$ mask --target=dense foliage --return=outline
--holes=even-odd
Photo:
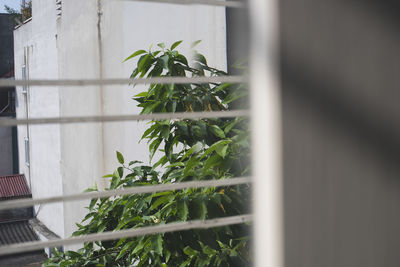
[[[247,162],[249,154],[248,122],[245,118],[218,119],[151,121],[142,138],[148,140],[151,159],[155,154],[158,159],[152,166],[147,166],[138,161],[126,162],[122,154],[117,151],[117,159],[121,165],[112,175],[107,175],[111,180],[109,189],[196,180],[219,179],[226,179],[250,174]],[[79,251],[57,252],[55,256],[47,261],[43,266],[145,266],[248,266],[250,262],[248,238],[249,227],[246,223],[206,230],[192,230],[144,236],[104,242],[86,243]],[[206,219],[244,214],[249,211],[249,185],[229,187],[181,190],[92,200],[88,208],[89,212],[83,220],[74,236],[86,234],[197,219]],[[154,112],[179,112],[228,110],[235,106],[243,105],[246,91],[240,85],[224,84],[152,84],[147,90],[134,97],[144,114]],[[188,76],[218,76],[227,74],[209,66],[204,56],[196,52],[193,63],[189,65],[187,58],[174,49],[181,43],[176,41],[168,50],[164,44],[159,44],[160,50],[154,51],[139,50],[126,59],[140,56],[131,77]]]

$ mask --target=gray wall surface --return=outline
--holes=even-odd
[[[7,73],[14,68],[13,41],[13,35],[14,25],[8,14],[0,14],[0,77]]]
[[[396,14],[397,6],[394,1],[282,0],[281,5],[281,68],[282,72],[284,192],[285,246],[286,267],[351,267],[400,266],[400,160],[400,92],[399,88],[400,44],[399,18]]]
[[[3,176],[13,174],[13,163],[12,158],[13,160],[12,154],[13,156],[12,143],[12,128],[10,127],[2,127],[4,126],[0,127],[0,176]]]

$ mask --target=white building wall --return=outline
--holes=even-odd
[[[41,0],[35,0],[33,6],[33,17],[31,21],[15,30],[14,36],[15,62],[15,73],[16,79],[22,79],[22,66],[26,58],[26,70],[29,79],[58,79],[58,65],[56,40],[57,36],[56,25],[55,1]],[[18,127],[18,133],[20,160],[20,172],[25,174],[31,186],[33,198],[58,195],[62,194],[62,184],[60,168],[60,125],[39,125],[30,127],[22,126]],[[22,94],[22,88],[17,88],[18,105],[17,110],[17,118],[59,117],[60,113],[59,106],[59,92],[57,87],[30,87],[27,94]],[[44,205],[35,207],[36,216],[58,235],[64,236],[63,206],[60,202],[56,204]],[[29,167],[25,162],[25,146],[23,141],[29,137],[30,151],[30,162]]]
[[[93,79],[100,78],[99,54],[97,36],[97,1],[72,0],[63,2],[62,18],[59,22],[59,66],[61,79]],[[88,124],[69,124],[61,126],[61,133],[63,193],[68,194],[80,192],[94,185],[96,179],[104,174],[102,135],[102,125],[98,123],[90,123]],[[102,115],[101,92],[98,87],[89,87],[61,87],[60,92],[60,104],[61,116]],[[87,212],[84,207],[88,201],[64,202],[65,214],[64,218],[66,235],[70,236],[76,228],[75,223],[80,221]]]
[[[30,22],[20,27],[14,31],[14,49],[15,79],[22,79],[22,67],[24,64],[24,56],[26,48],[28,48],[30,43],[32,42],[32,23]],[[25,163],[25,156],[26,154],[24,145],[24,141],[28,136],[27,127],[22,125],[17,128],[18,136],[19,164],[19,172],[24,173],[30,185],[29,167]],[[27,104],[25,101],[25,96],[22,92],[22,88],[17,86],[16,91],[16,118],[27,118]]]
[[[73,0],[63,1],[61,18],[55,18],[55,5],[53,0],[34,0],[33,5],[34,11],[31,25],[27,24],[20,28],[16,38],[17,51],[16,58],[21,56],[22,48],[35,41],[34,53],[44,61],[57,62],[52,70],[46,71],[51,66],[38,60],[34,66],[35,78],[84,79],[111,78],[125,78],[129,77],[135,64],[134,60],[123,63],[124,59],[136,50],[146,48],[153,44],[164,42],[169,46],[177,40],[185,40],[179,49],[186,55],[190,55],[190,45],[194,40],[204,40],[196,49],[205,54],[211,65],[226,69],[226,52],[225,9],[220,7],[182,6],[178,5],[115,1],[89,1]],[[100,177],[113,171],[117,165],[115,150],[121,151],[127,160],[141,160],[148,163],[147,144],[138,142],[146,126],[142,123],[135,122],[113,123],[66,124],[59,126],[46,126],[47,139],[40,138],[39,132],[44,126],[31,127],[31,149],[35,151],[32,155],[31,171],[32,183],[47,184],[52,179],[60,179],[44,175],[48,181],[38,180],[37,176],[47,171],[46,158],[37,151],[40,147],[43,154],[58,146],[57,158],[51,163],[57,166],[58,176],[63,180],[58,182],[55,194],[69,194],[81,192],[97,182],[100,187],[105,186],[104,180]],[[41,89],[31,96],[34,103],[30,103],[29,110],[36,116],[47,114],[58,116],[108,115],[117,114],[136,114],[140,111],[131,97],[145,88],[139,86],[135,87],[127,86],[114,86],[60,87],[59,90]],[[63,218],[63,231],[56,231],[48,225],[50,229],[63,236],[69,236],[76,228],[75,223],[80,221],[87,212],[84,208],[88,201],[62,203],[63,216],[57,219]],[[38,6],[48,13],[40,15],[47,18],[39,25],[35,24]],[[20,131],[19,148],[23,149],[23,131]],[[23,36],[22,31],[32,31],[31,37]],[[39,218],[46,223],[52,223],[51,219]],[[43,105],[45,99],[49,99],[49,104]],[[18,116],[23,117],[22,106]],[[47,39],[49,47],[42,45]],[[47,32],[40,36],[38,31]],[[41,99],[41,106],[35,103]],[[57,141],[50,138],[50,132]]]
[[[75,1],[63,2],[63,13],[60,22],[59,54],[60,78],[119,78],[130,77],[135,61],[123,63],[124,59],[137,49],[148,48],[150,44],[164,42],[169,45],[178,40],[185,40],[181,48],[186,55],[190,54],[190,46],[192,42],[199,39],[204,41],[196,48],[205,54],[210,63],[220,68],[226,69],[225,9],[210,7],[194,7],[165,4],[138,3],[118,1]],[[138,159],[148,163],[147,144],[138,142],[145,128],[144,123],[132,122],[113,123],[61,126],[64,190],[65,194],[81,191],[97,182],[101,186],[102,181],[101,176],[114,170],[117,165],[115,150],[121,151],[127,160]],[[127,86],[112,86],[76,88],[65,88],[61,90],[61,116],[86,115],[138,114],[139,110],[131,97],[145,88],[138,86],[134,88]],[[79,221],[87,211],[82,208],[82,202],[64,203],[66,234],[70,234],[75,228],[74,222]],[[102,15],[98,17],[98,9]]]
[[[157,43],[164,42],[168,47],[176,41],[185,40],[178,48],[182,53],[190,58],[191,52],[190,45],[197,40],[203,40],[196,49],[204,53],[210,64],[226,70],[226,45],[225,22],[225,9],[221,8],[198,6],[187,6],[167,4],[145,3],[137,3],[118,1],[105,1],[103,5],[103,14],[101,26],[102,32],[103,66],[103,74],[105,78],[118,78],[130,76],[138,58],[124,63],[123,60],[135,51],[141,49],[147,49],[153,43],[153,49],[157,49]],[[118,165],[115,156],[115,150],[121,151],[128,160],[138,159],[148,162],[147,146],[145,142],[138,143],[146,127],[144,122],[110,123],[104,125],[104,144],[105,166],[106,172],[112,172]],[[104,114],[136,114],[141,111],[131,97],[147,88],[144,86],[108,86],[104,88]]]

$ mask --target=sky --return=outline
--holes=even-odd
[[[0,0],[0,13],[6,13],[4,9],[4,5],[6,5],[15,9],[18,10],[20,7],[21,0]]]

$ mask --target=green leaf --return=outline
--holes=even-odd
[[[122,164],[124,164],[124,158],[122,154],[118,151],[116,151],[117,158],[119,163]]]
[[[139,238],[139,242],[138,243],[135,247],[132,252],[132,254],[136,254],[137,253],[144,248],[144,247],[147,243],[148,240],[144,238],[146,238],[146,236],[143,236]]]
[[[221,161],[221,157],[217,154],[212,155],[210,158],[208,158],[204,164],[204,170],[208,170],[209,169],[213,166],[217,164]]]
[[[203,155],[201,156],[201,160],[202,159],[211,153],[216,150],[217,147],[227,145],[225,144],[229,144],[233,141],[229,140],[221,140],[215,143],[207,149]]]
[[[228,104],[234,101],[247,95],[247,92],[246,92],[242,90],[243,91],[235,91],[231,93],[223,99],[222,104]]]
[[[189,259],[179,265],[179,267],[183,267],[190,266],[191,260],[192,259]]]
[[[159,46],[159,47],[164,49],[165,48],[165,44],[164,43],[160,43],[156,45]]]
[[[220,85],[213,88],[214,93],[216,93],[220,91],[225,89],[231,85],[231,83],[224,83]]]
[[[175,195],[165,195],[167,196],[163,196],[159,198],[154,202],[150,208],[150,210],[154,210],[155,209],[159,206],[163,204],[167,204],[168,203],[175,198]]]
[[[216,149],[216,153],[219,155],[223,158],[225,158],[225,157],[227,153],[227,148],[229,147],[228,143],[227,145],[221,146],[217,146]]]
[[[194,56],[194,60],[200,62],[205,65],[207,65],[207,61],[205,57],[203,57],[205,56],[199,53],[196,53]]]
[[[163,140],[159,138],[157,139],[156,139],[151,143],[149,147],[150,155],[150,160],[152,159],[155,153],[160,145],[162,141]]]
[[[130,218],[131,219],[121,221],[118,226],[117,226],[115,230],[119,230],[121,229],[128,224],[132,222],[139,222],[141,221],[141,217],[137,216],[136,217]]]
[[[181,121],[177,121],[179,122],[175,122],[175,124],[179,131],[184,136],[189,136],[189,132],[188,127],[186,123]]]
[[[120,181],[120,177],[121,178],[118,171],[115,171],[110,185],[110,189],[115,189],[118,185]]]
[[[166,261],[165,259],[166,263],[168,263],[169,259],[170,259],[171,253],[169,250],[166,250],[165,255]]]
[[[187,202],[183,200],[182,200],[178,202],[178,215],[179,217],[182,221],[186,221],[188,217],[189,212]]]
[[[175,113],[177,105],[177,101],[173,100],[172,103],[172,108],[171,112],[174,113]]]
[[[221,138],[225,138],[225,135],[223,130],[216,125],[212,125],[210,126],[209,127],[210,131],[216,136]]]
[[[152,126],[145,131],[141,138],[141,140],[149,136],[153,131],[157,131],[158,133],[159,129],[156,129],[160,127],[159,126],[157,123],[154,123]]]
[[[142,92],[134,96],[135,98],[140,97],[147,97],[148,96],[148,92],[146,91],[144,92]]]
[[[163,127],[160,133],[162,137],[166,140],[168,140],[168,139],[170,135],[170,127],[168,126],[163,126]]]
[[[96,214],[98,213],[96,212],[90,212],[92,213],[88,213],[84,218],[82,221],[83,222],[84,222],[95,215]]]
[[[122,178],[123,177],[124,169],[123,167],[118,167],[117,170],[119,179],[120,178]]]
[[[199,160],[195,157],[193,157],[189,159],[186,164],[184,171],[184,175],[187,176],[192,169],[199,163]]]
[[[147,55],[143,55],[139,58],[137,66],[137,70],[140,74],[143,70],[143,67],[147,59],[148,57],[149,59],[149,54],[145,54]]]
[[[159,49],[158,51],[154,51],[153,54],[154,58],[155,57],[161,52]]]
[[[230,122],[225,125],[224,126],[224,133],[227,134],[231,131],[234,126],[242,120],[238,118],[236,118],[236,119]]]
[[[182,43],[182,39],[181,41],[176,41],[178,42],[173,43],[170,49],[171,50],[173,50]]]
[[[167,166],[166,167],[166,168],[181,167],[185,166],[186,165],[182,162],[177,162],[172,164],[171,164]]]
[[[146,54],[142,60],[142,58],[139,60],[138,69],[141,73],[140,77],[143,78],[151,66],[154,60],[148,53],[147,56]]]
[[[132,54],[123,61],[124,62],[132,58],[142,54],[147,53],[147,51],[143,50],[138,50]]]
[[[90,187],[85,190],[84,192],[89,192],[98,191],[97,184],[96,182],[94,186],[95,187]]]
[[[151,197],[155,198],[156,197],[168,195],[174,194],[174,192],[172,191],[163,191],[165,192],[160,192],[152,194]]]
[[[202,40],[198,40],[196,41],[191,44],[191,48],[193,48],[197,46],[198,44],[202,42]]]
[[[72,261],[68,260],[60,262],[60,265],[54,265],[57,266],[64,267],[72,265]],[[48,266],[55,266],[53,265],[45,265]]]
[[[160,255],[164,254],[163,253],[163,246],[162,248],[163,240],[161,234],[157,234],[159,235],[152,236],[151,241],[151,247],[153,251]]]
[[[181,63],[185,65],[186,66],[188,66],[188,62],[185,56],[184,56],[180,54],[176,57],[176,61]]]
[[[165,165],[168,161],[167,157],[165,156],[162,157],[162,158],[155,163],[152,167],[152,171],[156,169],[157,167],[161,165],[161,166]]]
[[[199,252],[195,250],[188,246],[186,246],[183,250],[186,255],[190,256],[194,256]]]
[[[163,65],[163,68],[167,68],[168,67],[169,55],[164,55],[160,57],[161,61]]]
[[[135,161],[130,161],[128,165],[130,166],[135,164],[138,163],[144,163],[142,161],[134,160]]]
[[[212,255],[216,254],[216,250],[213,249],[208,246],[203,246],[205,247],[202,247],[203,254],[204,253],[207,255]]]
[[[148,114],[152,112],[161,102],[157,102],[153,104],[151,103],[147,104],[145,108],[142,110],[141,114]]]
[[[225,244],[218,240],[217,241],[218,245],[219,243],[220,248],[224,249],[225,248],[228,246],[226,245]]]
[[[115,260],[117,261],[118,260],[122,257],[123,257],[127,250],[131,248],[130,247],[134,245],[134,241],[131,241],[124,245],[124,247],[123,247],[118,255]]]
[[[92,210],[94,206],[97,202],[98,199],[92,199],[89,206],[89,210]]]
[[[157,121],[158,124],[166,126],[169,126],[170,122],[170,120],[163,120],[161,121]]]
[[[193,125],[191,128],[191,130],[193,134],[194,137],[199,140],[203,139],[206,133],[206,132],[202,130],[202,128],[198,125]]]
[[[68,251],[64,254],[67,256],[71,258],[78,258],[82,256],[81,254],[74,251]]]
[[[207,209],[206,202],[204,201],[200,201],[199,206],[199,212],[200,218],[201,220],[205,220],[207,215]]]
[[[193,153],[197,152],[201,149],[201,145],[202,146],[200,142],[198,142],[189,149],[187,151],[181,159],[180,161],[182,161],[186,158],[193,154]]]

